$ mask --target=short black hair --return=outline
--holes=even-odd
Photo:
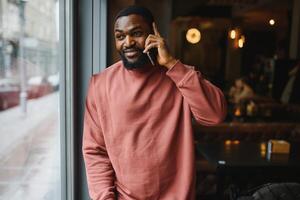
[[[142,16],[149,25],[151,28],[152,26],[153,21],[154,23],[154,18],[150,10],[144,7],[135,5],[131,5],[123,9],[117,14],[115,18],[115,23],[117,19],[121,17],[126,16],[133,14],[139,15]]]

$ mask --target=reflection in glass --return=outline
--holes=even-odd
[[[60,157],[59,124],[58,116],[59,102],[58,92],[59,86],[58,45],[58,0],[0,0],[0,119],[1,123],[0,130],[0,199],[20,199],[25,200],[60,199]]]

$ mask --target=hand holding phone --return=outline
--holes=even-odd
[[[152,56],[151,51],[156,50],[157,52],[157,56],[155,59],[155,61],[157,61],[159,65],[166,66],[164,67],[170,68],[177,62],[176,60],[170,53],[165,42],[164,38],[162,38],[158,31],[156,26],[154,22],[153,25],[152,23],[153,27],[154,34],[149,34],[145,42],[145,48],[143,52],[146,53],[149,59],[153,66],[155,64],[154,60]]]

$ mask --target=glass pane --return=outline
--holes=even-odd
[[[0,120],[1,124],[0,129],[0,199],[45,200],[60,200],[60,155],[59,110],[59,86],[58,45],[59,41],[58,32],[59,23],[58,11],[59,5],[57,0],[0,0]]]

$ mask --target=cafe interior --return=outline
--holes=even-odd
[[[146,0],[113,0],[108,2],[108,32],[113,30],[112,23],[117,12],[125,6],[135,4],[147,7],[153,12],[160,32],[165,37],[174,56],[186,64],[194,66],[203,76],[222,89],[228,104],[227,116],[224,122],[218,125],[209,127],[194,123],[194,130],[197,171],[197,199],[240,199],[260,195],[269,195],[273,192],[289,193],[295,197],[287,197],[282,199],[299,199],[300,165],[299,143],[300,137],[300,0],[158,0],[154,1]],[[112,34],[108,34],[108,65],[120,59],[114,48],[114,39]]]

